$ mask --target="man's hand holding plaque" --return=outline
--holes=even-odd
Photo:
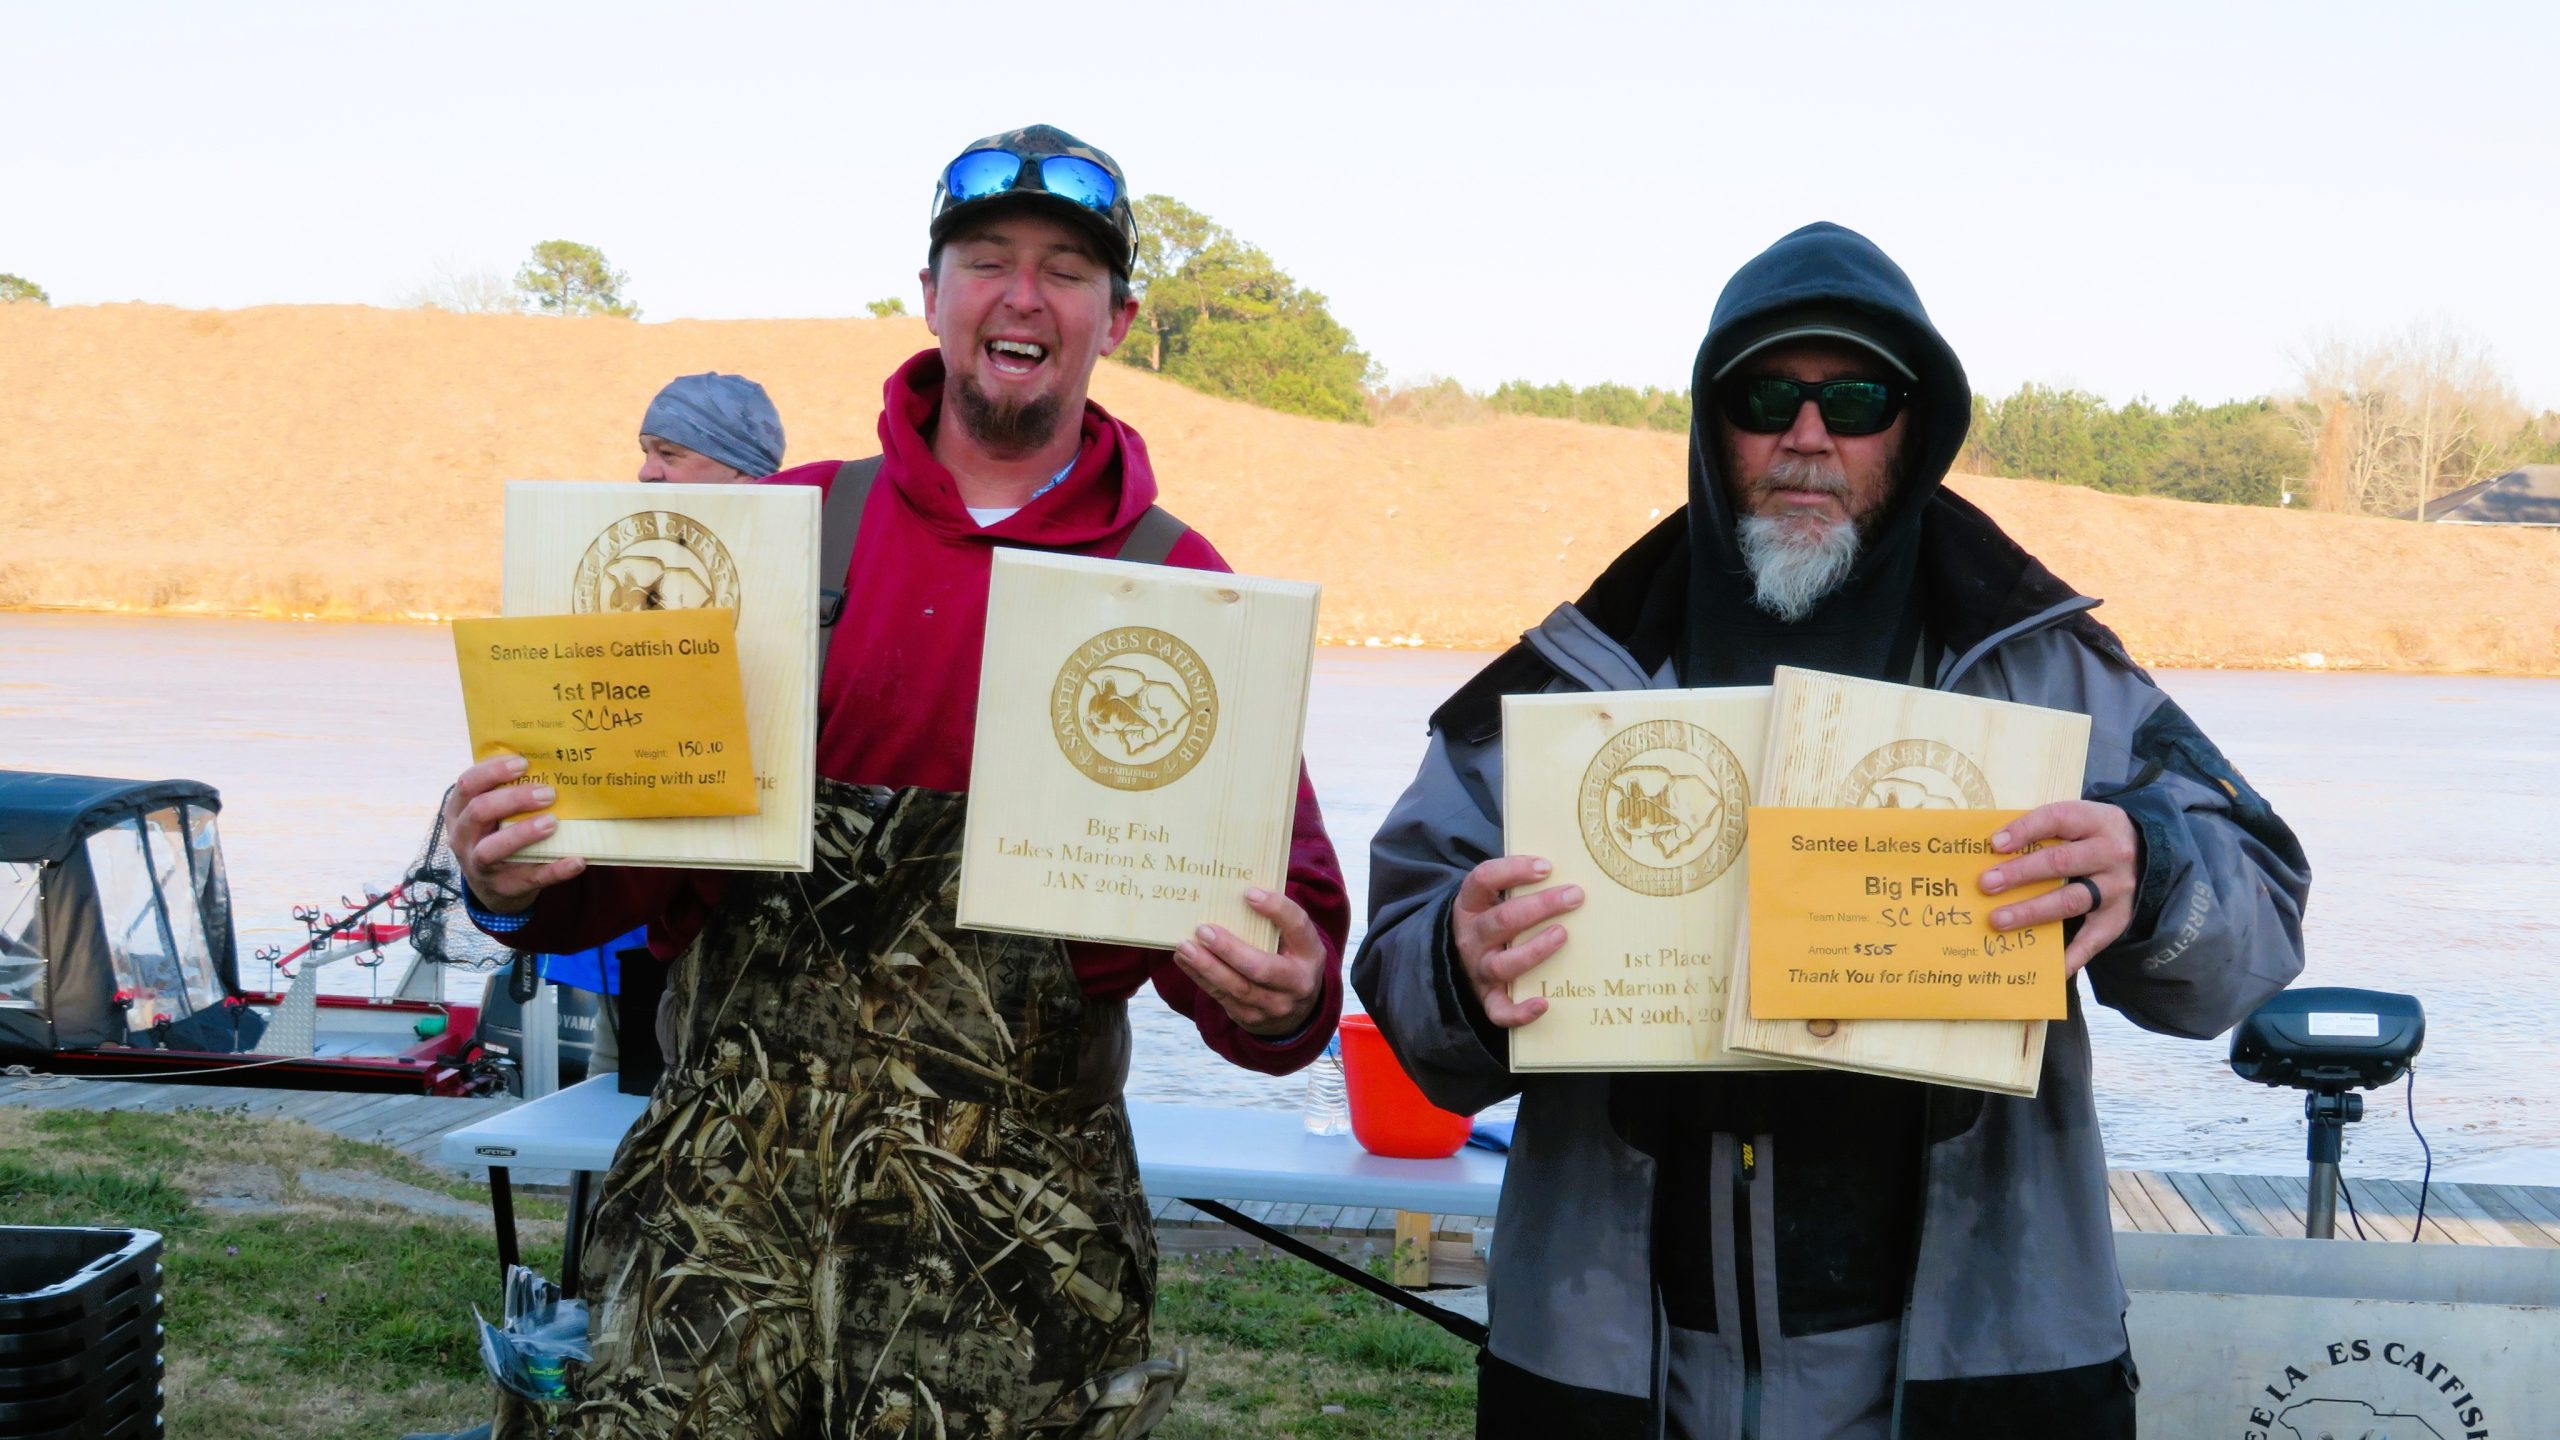
[[[1515,1000],[1514,984],[1556,953],[1568,937],[1559,918],[1580,906],[1586,896],[1579,886],[1564,885],[1513,896],[1511,890],[1545,881],[1554,872],[1551,863],[1537,856],[1505,856],[1480,863],[1466,876],[1452,905],[1450,929],[1462,970],[1491,1022],[1500,1027],[1514,1030],[1542,1017],[1550,1003],[1536,994]]]
[[[1993,836],[1992,848],[2003,855],[2025,851],[2015,863],[2004,863],[1985,871],[1978,884],[1986,895],[2012,895],[2030,882],[2059,878],[2070,882],[1993,912],[1989,920],[1995,929],[2006,931],[2062,919],[2079,918],[2082,924],[2065,952],[2065,975],[2074,975],[2127,931],[2141,871],[2138,836],[2130,816],[2120,806],[2084,800],[2054,802],[2029,812]]]
[[[512,861],[519,851],[556,833],[557,819],[545,812],[557,799],[551,787],[524,782],[529,763],[521,756],[506,753],[467,768],[447,795],[443,815],[445,834],[471,892],[484,909],[501,914],[518,914],[531,907],[542,891],[580,875],[586,867],[584,858],[573,856],[531,864]]]
[[[1277,952],[1262,950],[1222,926],[1200,924],[1192,937],[1173,946],[1176,963],[1247,1032],[1267,1038],[1286,1038],[1303,1029],[1319,1006],[1328,959],[1322,935],[1304,909],[1284,894],[1255,887],[1243,892],[1247,907],[1273,924],[1280,940]]]

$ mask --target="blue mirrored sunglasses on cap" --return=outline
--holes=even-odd
[[[1044,192],[1107,215],[1117,198],[1117,185],[1107,170],[1093,162],[1073,155],[1049,155],[1033,164],[1007,150],[983,149],[962,154],[947,167],[943,182],[950,204],[966,203],[1014,191]]]

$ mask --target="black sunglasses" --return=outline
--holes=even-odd
[[[1913,394],[1910,387],[1893,381],[1847,379],[1810,383],[1779,377],[1751,377],[1719,386],[1720,409],[1728,422],[1741,431],[1758,434],[1781,434],[1794,427],[1806,401],[1814,402],[1826,428],[1835,436],[1874,435],[1889,427]]]

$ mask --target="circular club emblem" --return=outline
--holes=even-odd
[[[1138,791],[1163,787],[1189,772],[1209,749],[1216,732],[1219,705],[1214,681],[1203,661],[1176,636],[1149,627],[1124,627],[1099,634],[1078,647],[1058,673],[1051,701],[1053,730],[1066,759],[1089,778],[1115,789]]]
[[[1666,898],[1695,891],[1720,877],[1741,853],[1746,833],[1749,786],[1738,760],[1724,744],[1704,729],[1682,721],[1658,720],[1637,724],[1619,732],[1600,748],[1585,772],[1578,801],[1578,824],[1591,857],[1616,883],[1639,894]]]
[[[1863,759],[1843,782],[1836,799],[1839,806],[1857,808],[1983,809],[1993,807],[1994,799],[1987,780],[1971,760],[1950,746],[1935,741],[1903,740],[1878,748]]]
[[[2465,1375],[2504,1381],[2500,1366],[2471,1347],[2494,1322],[2483,1319],[2460,1326],[2454,1333],[2369,1333],[2340,1338],[2296,1356],[2233,1406],[2234,1432],[2274,1437],[2384,1437],[2388,1440],[2451,1440],[2493,1436],[2493,1427],[2479,1392]],[[2511,1432],[2497,1428],[2499,1440]]]
[[[619,612],[738,607],[741,595],[739,571],[719,538],[694,518],[674,512],[654,511],[633,514],[613,523],[591,543],[581,560],[573,580],[571,606],[573,613]]]

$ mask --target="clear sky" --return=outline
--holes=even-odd
[[[2560,4],[1862,4],[1164,4],[404,4],[0,0],[0,268],[42,283],[58,303],[395,302],[444,268],[509,271],[543,238],[593,242],[627,273],[647,319],[848,315],[876,296],[913,296],[934,172],[971,138],[1047,120],[1113,151],[1139,191],[1174,194],[1264,247],[1332,307],[1393,375],[1683,385],[1717,290],[1738,263],[1796,224],[1827,217],[1866,231],[1902,262],[1983,390],[2063,382],[2121,399],[2257,395],[2293,384],[2299,356],[2324,337],[2372,338],[2433,321],[2485,342],[2528,404],[2560,404]]]

